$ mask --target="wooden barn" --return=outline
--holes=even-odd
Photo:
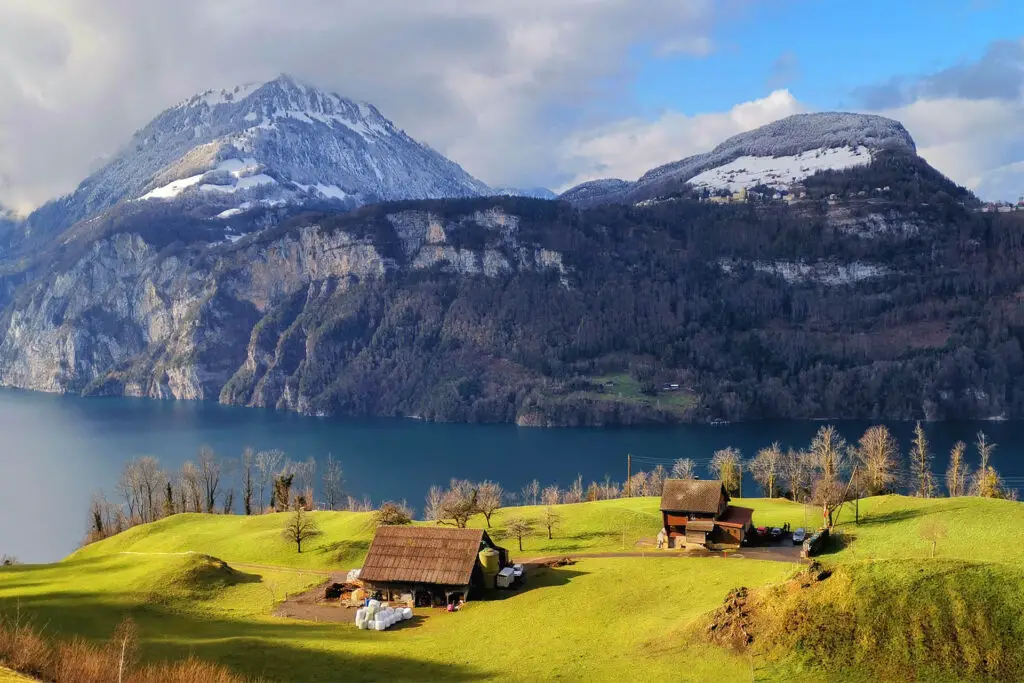
[[[730,497],[720,480],[692,480],[670,479],[665,481],[661,503],[664,530],[668,547],[677,548],[689,546],[712,547],[733,547],[742,544],[746,535],[753,528],[752,509],[729,505]]]
[[[468,600],[471,593],[486,587],[493,588],[496,572],[509,565],[508,552],[494,543],[484,530],[414,526],[384,526],[377,529],[359,576],[360,580],[372,595],[379,594],[383,600],[411,601],[417,606],[445,605],[459,599]]]

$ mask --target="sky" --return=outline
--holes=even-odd
[[[265,80],[284,72],[345,96],[374,103],[390,120],[493,186],[544,186],[558,190],[601,176],[634,179],[652,167],[707,150],[732,135],[798,112],[836,110],[876,113],[900,120],[915,138],[921,155],[948,176],[987,199],[1016,199],[1024,190],[1024,3],[1017,0],[521,0],[85,0],[0,0],[0,202],[23,212],[75,188],[159,112],[199,91]]]

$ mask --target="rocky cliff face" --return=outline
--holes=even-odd
[[[392,240],[365,235],[366,221],[352,220],[358,232],[314,223],[213,246],[201,245],[173,254],[145,242],[138,234],[120,233],[98,240],[68,269],[31,286],[8,312],[0,346],[0,385],[52,392],[119,394],[156,398],[219,399],[228,403],[324,413],[320,389],[307,392],[301,381],[321,369],[328,336],[322,324],[329,318],[355,326],[351,333],[362,339],[373,326],[360,324],[367,289],[422,271],[438,271],[455,275],[497,278],[525,271],[567,273],[560,254],[519,240],[519,218],[499,208],[489,208],[448,219],[427,210],[399,210],[384,216]],[[475,245],[455,244],[448,234],[474,233]]]

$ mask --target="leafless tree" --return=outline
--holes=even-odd
[[[929,498],[935,495],[936,485],[934,476],[931,469],[932,457],[927,439],[921,423],[917,422],[915,428],[915,435],[912,442],[911,457],[911,472],[915,487],[915,495],[920,497]]]
[[[198,470],[204,497],[204,512],[213,514],[220,491],[220,482],[222,474],[222,464],[218,459],[211,447],[205,445],[200,447],[198,455]]]
[[[86,539],[86,543],[91,543],[114,535],[128,528],[128,521],[125,517],[122,506],[112,503],[101,493],[97,493],[91,499],[89,511],[89,518]]]
[[[761,449],[749,465],[749,469],[754,479],[760,486],[763,492],[770,498],[774,497],[782,468],[783,454],[779,442],[774,442],[769,447]]]
[[[540,492],[540,486],[539,481],[535,479],[523,487],[522,492],[524,505],[537,505]]]
[[[140,487],[138,476],[138,470],[136,466],[136,461],[133,460],[125,464],[122,469],[117,486],[117,490],[123,499],[127,513],[128,518],[134,520],[141,518],[141,512],[142,505]]]
[[[542,501],[545,506],[558,505],[561,500],[561,492],[557,484],[550,485],[544,489],[541,497]]]
[[[820,477],[827,480],[837,480],[841,477],[846,465],[848,447],[846,442],[833,425],[827,425],[820,428],[812,441],[809,452]]]
[[[296,507],[289,519],[282,533],[284,538],[296,544],[298,553],[302,553],[302,544],[306,541],[321,535],[321,533],[314,519],[301,507]]]
[[[951,449],[949,465],[946,474],[946,485],[949,497],[959,497],[967,494],[967,488],[968,470],[965,460],[966,444],[962,441],[957,441]]]
[[[444,497],[444,490],[439,486],[433,484],[428,491],[424,513],[425,518],[429,521],[436,521],[440,520],[442,511],[442,504]]]
[[[504,494],[504,490],[499,484],[489,481],[485,481],[478,486],[477,505],[480,512],[484,515],[488,528],[491,528],[491,517],[495,511],[502,507]]]
[[[578,474],[567,491],[565,492],[564,499],[566,503],[578,503],[583,501],[585,495],[582,475]]]
[[[519,551],[523,551],[522,539],[526,536],[532,535],[534,531],[533,523],[520,517],[514,517],[509,519],[506,525],[506,533],[518,539]]]
[[[789,449],[783,458],[781,470],[783,479],[794,501],[803,502],[807,500],[812,490],[814,468],[810,454],[802,450]]]
[[[727,491],[732,495],[736,495],[740,491],[743,469],[742,455],[738,449],[731,447],[716,451],[713,455],[709,468],[713,476],[722,481]]]
[[[313,484],[315,480],[316,468],[316,462],[311,456],[307,460],[301,463],[296,463],[292,466],[292,470],[295,474],[294,487],[298,492],[298,496],[303,502],[308,509],[313,507],[314,501],[314,493]]]
[[[203,493],[201,476],[198,468],[192,462],[188,461],[182,466],[181,476],[180,474],[182,488],[186,503],[182,511],[197,512],[202,512]]]
[[[349,495],[346,498],[346,504],[345,509],[354,512],[369,512],[374,510],[372,501],[369,497],[364,495],[362,499],[357,499],[353,496]]]
[[[899,465],[899,447],[895,439],[885,426],[877,425],[867,429],[860,439],[856,452],[859,463],[859,477],[867,494],[873,496],[891,492],[896,484]]]
[[[549,540],[553,539],[553,530],[561,523],[561,516],[556,512],[554,507],[547,505],[545,507],[544,520],[544,524],[547,530]]]
[[[412,523],[412,512],[405,501],[399,502],[388,501],[382,504],[374,513],[372,520],[373,527],[407,525]]]
[[[660,463],[651,471],[648,477],[648,489],[646,495],[653,496],[661,496],[663,491],[664,481],[668,478],[666,469]]]
[[[604,481],[601,487],[601,499],[605,500],[616,499],[621,496],[621,490],[617,482],[613,481],[610,476],[606,474]]]
[[[624,488],[626,497],[632,497],[645,496],[649,495],[649,478],[647,472],[639,471],[632,474],[625,484]]]
[[[602,493],[600,485],[595,482],[591,482],[588,487],[586,493],[586,500],[589,502],[600,500],[602,499]]]
[[[442,496],[436,521],[439,524],[443,524],[465,528],[470,518],[479,512],[478,499],[478,487],[469,481],[452,479],[449,487]]]
[[[323,488],[326,506],[328,510],[335,510],[341,502],[343,490],[343,473],[340,461],[334,459],[332,455],[328,454],[322,478]]]
[[[980,462],[979,469],[972,478],[971,490],[973,495],[990,498],[1005,498],[1009,497],[1008,493],[998,472],[992,465],[992,453],[997,445],[990,442],[984,432],[978,432],[976,446],[979,454]]]
[[[283,469],[273,480],[273,496],[272,503],[276,512],[282,512],[286,511],[292,507],[292,493],[294,474],[287,471],[287,469]]]
[[[673,464],[671,470],[671,476],[675,479],[682,479],[691,480],[696,478],[696,468],[694,462],[691,458],[679,458]]]
[[[225,490],[223,497],[222,512],[224,515],[233,514],[234,510],[234,503],[235,491],[234,487],[230,487]]]
[[[919,529],[919,534],[922,539],[930,543],[931,547],[931,557],[935,557],[937,543],[945,538],[948,534],[948,530],[944,522],[935,518],[931,518],[922,522]]]
[[[266,509],[265,497],[265,493],[284,462],[285,455],[281,450],[276,450],[260,451],[256,456],[256,468],[259,474],[258,479],[258,486],[257,490],[259,503],[259,508],[261,512]]]
[[[242,473],[242,487],[243,509],[245,516],[253,515],[253,506],[255,489],[254,484],[254,469],[256,456],[254,450],[250,447],[246,447],[243,452],[241,463]]]

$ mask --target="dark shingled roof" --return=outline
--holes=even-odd
[[[727,526],[742,527],[752,523],[752,518],[754,510],[750,508],[740,507],[729,505],[716,523]]]
[[[724,486],[720,480],[696,480],[668,479],[664,483],[661,505],[661,510],[665,511],[713,513],[718,513],[720,499],[724,492]]]
[[[379,582],[425,583],[458,586],[469,585],[484,535],[484,530],[431,527],[395,526],[384,526],[377,529],[359,577],[362,581]]]

